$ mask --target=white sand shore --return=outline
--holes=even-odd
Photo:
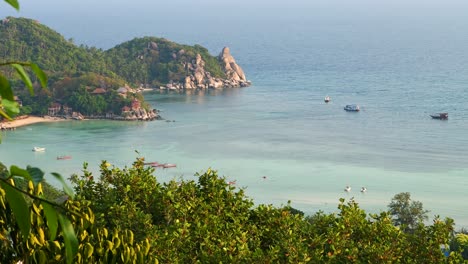
[[[18,119],[16,119],[12,121],[6,121],[0,122],[0,126],[2,126],[6,128],[15,128],[23,126],[25,126],[37,123],[48,122],[54,122],[65,121],[66,119],[59,118],[53,117],[45,117],[31,116],[27,116],[29,117]]]

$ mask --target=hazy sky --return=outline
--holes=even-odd
[[[293,0],[285,1],[263,0],[238,0],[234,1],[212,0],[167,0],[163,1],[147,0],[99,0],[20,0],[21,12],[29,16],[35,15],[40,16],[44,14],[55,15],[64,14],[81,15],[85,20],[87,15],[100,15],[104,18],[119,15],[124,17],[136,13],[147,15],[160,15],[167,16],[171,13],[177,19],[198,19],[202,16],[211,16],[215,13],[229,17],[241,17],[258,15],[267,17],[284,16],[291,16],[294,12],[311,16],[360,15],[385,15],[394,16],[411,14],[416,16],[425,15],[438,15],[466,14],[468,6],[468,1],[464,0],[394,0],[390,1],[384,0]],[[4,17],[6,13],[15,14],[13,10],[6,11],[6,4],[2,2],[0,14]]]
[[[400,25],[446,25],[452,27],[468,27],[468,0],[290,0],[286,1],[266,0],[238,0],[234,1],[212,0],[103,0],[20,0],[21,9],[19,13],[0,0],[0,17],[10,16],[34,18],[56,30],[68,38],[73,38],[78,42],[106,48],[133,37],[151,35],[167,37],[171,39],[192,42],[207,37],[203,35],[198,38],[195,33],[216,34],[218,30],[237,32],[252,30],[252,24],[258,30],[285,30],[294,26],[335,25],[364,25],[382,25],[382,29],[395,22]],[[185,32],[187,36],[181,36]]]

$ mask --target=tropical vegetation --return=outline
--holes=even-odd
[[[405,229],[406,223],[396,226],[393,222],[402,215],[383,212],[376,214],[367,214],[355,201],[341,199],[336,213],[319,212],[308,216],[290,206],[257,205],[245,195],[245,190],[229,184],[212,169],[196,175],[196,180],[186,180],[159,182],[152,167],[145,165],[144,158],[138,158],[131,167],[117,168],[105,161],[101,163],[99,175],[95,175],[88,170],[86,163],[82,174],[70,177],[75,195],[59,205],[70,219],[78,239],[78,250],[73,263],[195,263],[361,263],[463,263],[462,250],[467,247],[466,235],[454,233],[454,220],[435,218],[430,225],[420,221],[409,230]],[[5,224],[0,225],[2,234],[7,234],[1,251],[5,261],[24,259],[36,262],[46,259],[51,263],[58,263],[64,260],[65,253],[60,231],[56,236],[51,236],[49,223],[41,218],[44,214],[43,209],[37,201],[31,201],[30,206],[31,234],[26,242],[18,238],[18,228],[5,202],[0,218]],[[44,191],[40,184],[34,187],[30,184],[25,191],[39,195]]]
[[[0,61],[34,61],[40,68],[45,69],[49,78],[48,82],[49,90],[41,90],[36,78],[32,77],[32,82],[35,92],[32,96],[15,73],[15,69],[4,69],[3,73],[10,81],[24,105],[21,109],[21,114],[33,114],[42,115],[47,114],[47,108],[55,101],[84,114],[90,114],[101,115],[107,112],[120,114],[123,105],[128,105],[131,100],[135,99],[131,93],[128,99],[117,97],[117,89],[128,84],[133,87],[146,86],[157,87],[172,82],[183,82],[188,70],[183,66],[194,61],[199,53],[205,62],[205,70],[211,73],[212,77],[224,77],[224,73],[216,57],[210,55],[207,49],[199,45],[190,46],[178,44],[162,38],[150,37],[138,38],[125,42],[105,51],[97,48],[74,44],[72,39],[66,40],[63,36],[36,20],[21,18],[7,17],[0,21]],[[92,94],[96,88],[103,88],[108,92],[104,94]]]

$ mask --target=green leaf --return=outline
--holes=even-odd
[[[3,98],[2,97],[1,104],[6,111],[6,112],[8,115],[15,114],[19,113],[19,106],[17,102],[15,101],[10,100]]]
[[[40,82],[42,87],[45,88],[47,87],[48,79],[47,75],[45,74],[37,64],[31,63],[31,68]]]
[[[16,9],[17,10],[19,11],[19,4],[17,0],[5,0],[5,2],[6,2]]]
[[[70,197],[73,198],[74,196],[72,189],[67,185],[63,178],[60,174],[53,172],[55,173],[50,173],[62,184],[64,192]]]
[[[62,229],[65,245],[67,263],[70,264],[73,262],[74,257],[78,251],[78,241],[71,223],[66,217],[61,214],[58,214],[58,219]]]
[[[43,180],[44,176],[44,172],[38,168],[29,166],[27,166],[27,170],[29,174],[30,175],[31,175],[32,180],[34,183],[36,185]]]
[[[13,92],[11,88],[10,82],[2,75],[0,75],[0,96],[11,101],[14,101],[14,96]]]
[[[16,70],[27,87],[29,88],[31,94],[32,92],[33,94],[33,88],[32,83],[28,75],[25,71],[23,67],[24,66],[22,66],[18,64],[11,64]]]
[[[28,171],[20,168],[14,165],[13,164],[10,168],[10,175],[13,176],[18,176],[22,177],[28,181],[33,181],[33,180],[30,175]]]
[[[48,228],[49,228],[49,232],[50,240],[55,240],[56,234],[57,234],[58,224],[57,212],[55,208],[51,205],[47,203],[43,202],[42,201],[43,210],[45,214]]]
[[[0,115],[4,117],[5,119],[10,120],[11,120],[11,119],[7,113],[5,112],[0,108]],[[0,106],[1,108],[1,103]]]
[[[27,204],[22,194],[11,186],[3,181],[0,181],[0,186],[5,190],[6,198],[9,203],[19,227],[25,241],[27,240],[29,235],[31,226],[30,222],[29,209]]]

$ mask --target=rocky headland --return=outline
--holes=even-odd
[[[205,68],[205,62],[200,54],[196,54],[196,58],[190,62],[184,62],[182,63],[185,70],[189,73],[185,78],[184,82],[171,81],[165,86],[161,86],[160,89],[216,89],[225,88],[246,87],[251,85],[251,82],[247,80],[243,70],[236,62],[233,56],[232,56],[228,47],[225,46],[217,58],[225,75],[225,78],[215,77]],[[179,53],[184,52],[181,49]]]
[[[14,81],[19,104],[22,115],[73,116],[73,111],[88,118],[101,118],[123,120],[153,120],[161,117],[151,108],[139,91],[156,89],[189,91],[241,87],[246,87],[251,84],[241,67],[237,64],[228,47],[224,47],[218,56],[211,55],[207,48],[197,45],[184,45],[163,38],[153,37],[135,38],[117,45],[107,50],[81,45],[77,46],[70,40],[66,40],[62,35],[36,20],[8,17],[0,21],[0,36],[4,36],[3,43],[0,47],[0,61],[33,61],[43,69],[48,76],[48,92],[41,91],[37,80],[33,85],[39,92],[32,96],[21,84],[19,77],[13,72],[7,72],[5,77]]]

